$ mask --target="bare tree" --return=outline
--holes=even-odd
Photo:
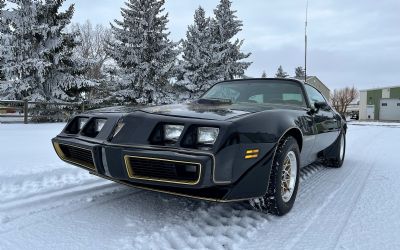
[[[106,52],[106,47],[112,38],[112,34],[110,30],[101,25],[93,26],[88,19],[85,23],[81,24],[76,24],[72,25],[71,29],[78,34],[78,37],[80,44],[75,51],[76,55],[91,64],[90,70],[86,74],[88,79],[97,80],[101,79],[103,76],[102,72],[102,68],[105,62],[110,58]]]
[[[348,87],[341,89],[335,89],[333,94],[331,97],[331,101],[333,106],[340,114],[345,115],[347,111],[349,104],[356,100],[358,98],[359,94],[358,90],[353,86],[352,88]]]

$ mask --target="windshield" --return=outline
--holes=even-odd
[[[201,99],[218,100],[230,100],[231,103],[247,103],[270,104],[278,104],[300,106],[306,106],[302,89],[299,83],[279,80],[249,80],[247,81],[236,81],[219,83],[213,87],[203,95]]]

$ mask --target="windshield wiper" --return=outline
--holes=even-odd
[[[232,100],[230,99],[211,98],[202,98],[197,101],[200,104],[232,104]]]

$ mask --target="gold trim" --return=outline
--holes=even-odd
[[[202,151],[198,151],[186,149],[177,149],[163,146],[153,147],[141,145],[134,145],[118,144],[106,142],[105,145],[121,147],[136,148],[146,149],[157,150],[167,150],[180,153],[190,153],[200,155],[204,155],[208,156],[212,158],[213,170],[212,178],[214,183],[217,184],[229,184],[232,182],[230,181],[218,181],[215,179],[216,167],[216,160],[214,154],[208,152]]]
[[[61,144],[57,142],[54,142],[53,145],[56,152],[60,159],[66,162],[81,166],[82,167],[86,169],[93,170],[97,171],[94,161],[95,157],[94,156],[93,151],[88,149],[68,144]],[[91,152],[93,164],[89,164],[85,162],[77,160],[72,160],[67,157],[66,157],[61,148],[60,145],[62,145],[88,151]]]
[[[153,181],[158,182],[171,183],[178,184],[191,185],[195,185],[199,183],[200,181],[202,169],[202,165],[200,163],[194,162],[180,161],[162,158],[148,157],[135,156],[125,155],[124,157],[125,165],[129,178],[134,179]],[[129,160],[129,158],[145,159],[152,160],[159,160],[161,161],[172,162],[190,164],[197,165],[199,169],[198,177],[197,180],[193,181],[184,181],[169,179],[158,178],[154,178],[142,176],[135,175],[134,171],[131,164]]]
[[[178,196],[201,200],[209,201],[213,202],[226,203],[232,202],[247,201],[251,199],[259,198],[260,197],[256,197],[237,199],[233,199],[227,200],[208,198],[199,196],[189,195],[174,192],[168,191],[152,188],[140,186],[136,186],[136,185],[124,182],[110,177],[93,172],[89,172],[92,174],[97,176],[126,186],[140,189],[145,190],[161,193]]]

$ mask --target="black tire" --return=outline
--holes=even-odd
[[[343,164],[345,159],[346,147],[346,134],[344,130],[342,130],[336,141],[328,148],[324,151],[325,161],[326,166],[333,168],[341,168]],[[343,153],[341,153],[342,140],[343,138]]]
[[[294,204],[296,197],[298,189],[299,182],[300,164],[300,154],[299,147],[297,141],[293,137],[289,136],[281,140],[278,145],[271,170],[271,173],[268,188],[267,194],[265,196],[258,199],[251,200],[250,203],[252,207],[263,212],[269,213],[280,216],[284,215],[289,212],[292,208]],[[289,153],[289,152],[293,152],[296,158],[297,167],[296,170],[296,179],[292,194],[288,201],[284,201],[282,194],[281,186],[283,169],[285,160]]]

